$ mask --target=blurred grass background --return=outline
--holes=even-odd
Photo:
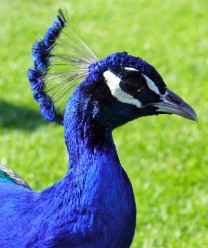
[[[199,123],[195,123],[177,116],[163,116],[143,118],[130,123],[114,132],[114,136],[121,161],[133,185],[137,206],[137,227],[132,247],[153,248],[185,248],[208,247],[208,148],[207,141],[208,133],[207,128],[208,114],[207,100],[208,94],[207,73],[208,59],[207,55],[208,47],[208,1],[181,0],[177,2],[170,0],[165,1],[125,0],[96,0],[92,1],[46,0],[20,0],[6,1],[0,0],[0,140],[0,162],[19,173],[36,190],[41,190],[59,180],[65,174],[68,159],[63,137],[63,128],[46,122],[38,112],[38,107],[32,98],[27,78],[27,69],[32,66],[31,53],[31,46],[37,38],[41,37],[56,16],[58,8],[66,8],[70,17],[72,27],[90,46],[100,59],[111,53],[125,50],[132,54],[143,58],[155,66],[162,75],[169,88],[176,92],[196,109],[199,119]]]

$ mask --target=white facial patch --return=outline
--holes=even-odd
[[[137,69],[130,67],[124,67],[125,70],[132,71],[139,71]]]
[[[159,95],[161,95],[161,94],[158,88],[154,82],[148,77],[146,75],[142,74],[145,79],[147,83],[148,88],[154,92]]]
[[[132,95],[128,94],[121,89],[120,85],[121,79],[115,75],[110,71],[105,71],[103,74],[103,75],[106,80],[106,82],[110,90],[112,95],[119,101],[123,103],[131,104],[137,106],[135,107],[141,108],[142,106],[141,102],[133,97]]]
[[[154,82],[148,77],[144,74],[142,74],[145,79],[150,90],[151,90],[157,94],[160,95],[160,93],[158,88]],[[137,69],[130,67],[125,67],[123,68],[129,71],[138,71]]]

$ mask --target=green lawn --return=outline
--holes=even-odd
[[[19,173],[35,190],[41,190],[59,180],[65,174],[68,159],[63,137],[63,128],[46,122],[38,113],[38,107],[32,98],[27,76],[27,70],[32,65],[31,56],[31,46],[37,38],[41,37],[56,15],[58,8],[67,8],[72,26],[95,52],[100,59],[113,52],[125,50],[134,55],[140,56],[155,66],[162,75],[169,88],[176,92],[196,109],[199,119],[199,123],[192,122],[178,116],[163,116],[142,118],[126,125],[113,133],[121,161],[133,185],[137,204],[137,226],[132,248],[203,248],[208,247],[208,148],[207,141],[208,133],[207,129],[208,115],[208,85],[207,81],[208,69],[208,19],[207,15],[208,7],[208,0],[193,1],[195,0],[166,1],[122,0],[118,1],[106,0],[67,1],[61,0],[14,0],[6,1],[0,0],[1,13],[0,18],[0,76],[0,162]]]

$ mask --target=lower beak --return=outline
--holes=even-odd
[[[177,95],[173,92],[168,89],[167,88],[166,92],[161,99],[161,102],[151,104],[151,105],[156,107],[159,109],[156,111],[165,113],[176,114],[182,116],[186,118],[194,121],[198,121],[198,118],[196,113],[190,105],[189,105],[184,101]]]

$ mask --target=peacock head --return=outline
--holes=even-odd
[[[168,89],[162,78],[153,66],[144,61],[143,59],[129,55],[125,52],[117,52],[99,61],[90,49],[86,45],[69,27],[65,16],[61,10],[58,17],[49,28],[46,33],[44,39],[36,42],[33,49],[34,68],[29,70],[29,78],[34,94],[35,99],[39,102],[41,111],[47,120],[63,124],[64,117],[68,117],[73,108],[72,104],[79,104],[79,109],[85,112],[98,123],[108,129],[112,129],[129,121],[137,118],[143,116],[163,114],[177,114],[192,120],[197,120],[197,116],[194,110],[177,95]],[[68,92],[75,86],[77,86],[68,103],[64,104],[63,113],[57,105],[66,96],[68,102]],[[66,32],[68,27],[70,32]]]
[[[175,93],[168,89],[162,78],[153,66],[149,64],[140,58],[129,55],[125,52],[119,52],[109,56],[100,61],[92,63],[89,67],[87,77],[78,87],[83,93],[81,97],[90,98],[93,118],[95,118],[102,123],[108,128],[114,128],[136,118],[143,116],[163,114],[176,114],[192,120],[197,120],[197,116],[194,110],[177,95]]]

